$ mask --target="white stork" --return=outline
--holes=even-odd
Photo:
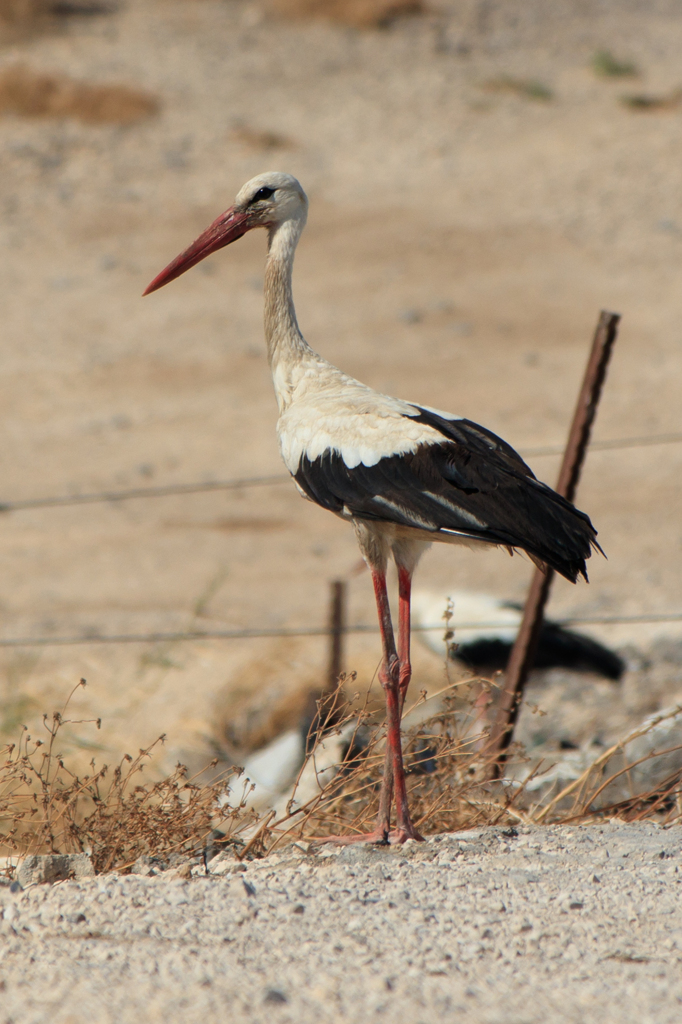
[[[269,231],[264,290],[265,339],[279,411],[277,428],[282,458],[302,495],[353,524],[363,557],[371,571],[378,611],[383,657],[379,677],[385,693],[387,712],[387,752],[375,831],[362,836],[334,837],[339,842],[399,843],[421,838],[409,815],[400,736],[401,714],[410,677],[410,600],[412,575],[420,557],[433,541],[477,546],[491,545],[524,550],[538,566],[549,566],[573,582],[586,573],[585,561],[596,544],[596,533],[588,517],[536,478],[516,452],[490,431],[464,418],[380,394],[336,368],[310,348],[298,327],[292,293],[292,270],[296,247],[307,219],[308,201],[301,184],[291,175],[272,171],[253,178],[237,193],[236,202],[150,283],[145,295],[162,287],[217,250],[261,226]],[[386,572],[389,555],[397,565],[399,592],[399,633],[396,647],[387,593]],[[395,791],[396,827],[391,831],[391,810]]]

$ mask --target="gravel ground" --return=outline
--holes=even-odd
[[[155,876],[104,876],[0,892],[0,1016],[1,1024],[175,1022],[363,1022],[375,1018],[426,1023],[459,1019],[486,1024],[545,1024],[556,1021],[609,1024],[678,1022],[682,1016],[682,927],[678,921],[682,828],[612,823],[589,827],[493,829],[437,837],[398,849],[322,847],[312,852],[298,847],[243,866],[223,855],[208,864],[225,873],[184,878],[177,868]]]

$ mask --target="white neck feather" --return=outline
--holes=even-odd
[[[297,322],[292,290],[292,274],[295,251],[305,222],[304,218],[292,218],[270,229],[264,286],[264,324],[268,358],[272,372],[279,406],[286,405],[294,371],[313,352],[302,335]]]

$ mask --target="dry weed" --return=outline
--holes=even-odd
[[[34,739],[26,732],[17,745],[6,745],[0,769],[0,846],[8,854],[89,852],[97,871],[126,870],[143,854],[167,859],[171,854],[197,854],[217,829],[222,834],[221,843],[239,845],[241,832],[254,825],[257,816],[245,810],[242,798],[230,803],[231,789],[240,775],[239,769],[231,769],[209,784],[202,784],[200,775],[188,779],[185,767],[179,764],[171,775],[158,782],[142,783],[142,776],[163,736],[133,757],[126,753],[112,772],[91,762],[92,773],[80,777],[70,770],[59,748],[60,732],[67,726],[84,724],[64,717],[75,688],[61,711],[43,718],[46,740]]]
[[[548,792],[532,812],[532,818],[536,823],[556,822],[565,823],[577,821],[585,822],[602,818],[617,817],[630,821],[652,818],[661,822],[669,823],[682,817],[682,767],[676,768],[646,791],[634,792],[629,796],[609,803],[598,802],[603,795],[614,789],[619,781],[627,783],[634,770],[642,765],[648,764],[653,767],[652,763],[682,749],[681,745],[652,750],[633,761],[624,756],[628,747],[634,741],[655,733],[663,723],[678,722],[682,716],[682,705],[655,716],[611,746],[592,762],[579,777],[565,786],[554,796]],[[619,759],[626,762],[618,767]]]
[[[24,735],[17,747],[6,746],[0,769],[0,844],[8,854],[89,852],[97,871],[126,870],[143,854],[167,859],[173,854],[191,856],[203,851],[218,831],[221,843],[235,847],[239,856],[262,856],[290,841],[369,831],[377,812],[385,752],[385,728],[374,725],[369,696],[346,699],[343,686],[351,680],[341,680],[337,693],[322,699],[310,743],[311,750],[284,810],[259,815],[245,808],[246,783],[239,784],[240,769],[232,768],[209,785],[199,775],[188,779],[183,765],[159,782],[142,783],[142,775],[162,737],[134,757],[126,754],[112,772],[91,762],[92,772],[80,777],[69,768],[58,746],[62,728],[81,723],[65,718],[66,709],[44,717],[45,741]],[[427,835],[491,825],[585,823],[609,817],[630,821],[652,819],[664,823],[682,820],[682,767],[671,771],[648,790],[606,803],[602,798],[639,765],[680,750],[679,746],[653,750],[632,763],[622,762],[627,745],[682,717],[682,706],[657,716],[602,753],[578,778],[555,794],[550,790],[534,802],[526,787],[534,776],[541,777],[542,764],[533,771],[523,749],[510,747],[512,767],[525,766],[525,782],[491,781],[486,729],[481,730],[481,689],[466,683],[448,683],[440,697],[439,710],[405,732],[404,749],[410,803],[417,828]],[[427,697],[423,693],[408,713],[425,709]],[[331,763],[324,755],[336,751]],[[461,696],[468,684],[470,697]]]
[[[58,118],[71,117],[90,124],[113,124],[128,125],[158,112],[160,105],[158,99],[145,92],[121,85],[94,85],[74,80],[60,73],[48,74],[34,71],[24,64],[16,64],[5,69],[0,75],[0,113],[9,113],[29,118],[52,117]]]
[[[277,14],[284,17],[302,19],[316,19],[320,18],[356,28],[386,28],[397,18],[424,14],[426,7],[422,0],[270,0],[270,8]]]
[[[373,725],[374,713],[368,694],[359,708],[359,693],[348,703],[343,695],[343,678],[337,694],[320,702],[320,715],[323,725],[311,746],[313,750],[300,772],[285,813],[260,825],[259,844],[267,851],[287,840],[312,839],[331,834],[370,832],[377,811],[385,754],[385,727]],[[490,758],[485,752],[486,734],[478,729],[480,709],[477,697],[464,703],[459,693],[462,683],[448,684],[436,698],[442,698],[440,710],[406,731],[403,743],[410,805],[416,825],[425,835],[464,829],[486,824],[513,823],[526,817],[516,806],[523,791],[488,782]],[[331,767],[319,753],[329,747],[329,733],[324,727],[324,720],[335,723],[331,732],[337,736],[341,749],[338,763]],[[311,774],[320,784],[311,797],[309,784]],[[423,693],[408,714],[426,704]],[[468,714],[461,705],[468,704]]]
[[[615,817],[631,822],[647,818],[666,823],[682,820],[682,768],[671,771],[646,792],[635,792],[623,799],[604,803],[603,796],[613,791],[639,767],[682,749],[679,745],[653,750],[631,763],[623,756],[629,743],[654,732],[664,722],[682,717],[682,707],[657,716],[602,753],[579,777],[556,793],[549,787],[538,801],[525,789],[532,779],[542,776],[542,763],[533,770],[524,750],[517,745],[510,747],[508,764],[524,781],[494,781],[490,779],[492,758],[487,751],[487,730],[480,730],[481,691],[472,687],[472,697],[465,703],[458,694],[461,684],[449,684],[442,710],[404,733],[404,751],[410,804],[416,825],[424,835],[463,830],[484,825],[525,823],[544,824],[584,823]],[[331,834],[369,832],[377,812],[385,749],[384,727],[368,728],[369,712],[349,705],[334,730],[341,735],[354,725],[333,778],[319,789],[313,800],[297,806],[295,790],[286,814],[261,826],[262,848],[267,849],[291,839],[312,839]],[[494,688],[495,682],[486,680],[483,685]],[[317,745],[310,756],[314,763]]]

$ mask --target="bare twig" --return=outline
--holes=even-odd
[[[617,751],[621,750],[630,742],[648,733],[656,726],[662,722],[673,718],[682,713],[682,705],[666,713],[655,717],[644,725],[637,728],[606,750],[584,771],[580,777],[567,785],[548,803],[536,814],[535,819],[538,824],[545,821],[558,804],[587,781],[591,773],[605,765]]]

